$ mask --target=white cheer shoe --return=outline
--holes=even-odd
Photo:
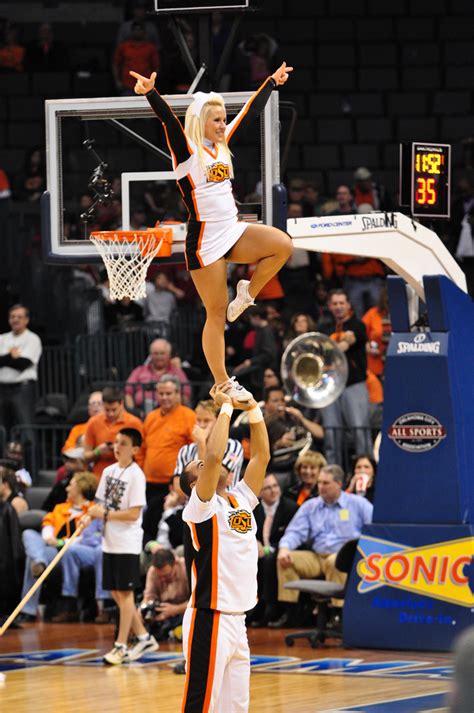
[[[233,301],[230,302],[227,309],[227,320],[231,322],[235,321],[248,307],[254,305],[255,303],[248,291],[248,287],[250,283],[248,280],[240,280],[237,285],[236,292],[236,296]]]

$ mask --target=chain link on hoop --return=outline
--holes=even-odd
[[[146,297],[146,274],[153,259],[159,251],[163,242],[161,231],[157,230],[129,231],[98,231],[91,233],[90,239],[100,253],[105,265],[109,282],[111,300],[120,300],[126,297],[137,299]]]

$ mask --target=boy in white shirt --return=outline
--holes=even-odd
[[[105,662],[112,665],[120,664],[138,659],[145,653],[155,651],[159,648],[156,639],[147,632],[137,612],[134,602],[134,591],[140,584],[140,557],[143,536],[142,521],[142,512],[146,502],[146,479],[142,469],[135,463],[134,458],[141,445],[142,439],[140,432],[133,428],[123,428],[117,434],[114,445],[114,454],[117,462],[104,470],[96,492],[96,503],[88,510],[88,516],[103,520],[103,586],[110,591],[119,609],[119,632],[113,648],[104,657]],[[128,640],[131,629],[139,640],[132,649],[128,649]]]

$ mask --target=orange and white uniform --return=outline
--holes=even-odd
[[[179,120],[170,107],[157,91],[154,89],[146,95],[151,106],[163,125],[168,145],[171,152],[177,184],[189,213],[185,253],[187,269],[192,270],[211,264],[228,253],[247,227],[246,223],[238,221],[237,216],[238,211],[233,197],[229,165],[227,155],[219,144],[214,145],[209,142],[204,147],[204,168],[201,163],[196,145],[187,137]],[[231,147],[241,129],[260,114],[277,84],[270,76],[247,102],[236,117],[226,126],[225,137],[227,145]]]
[[[257,527],[253,511],[259,500],[243,480],[228,493],[229,502],[216,494],[207,502],[201,502],[194,488],[188,503],[183,512],[183,519],[189,526],[195,553],[192,568],[192,594],[183,621],[183,648],[186,661],[186,681],[182,713],[247,713],[249,704],[250,655],[245,624],[245,613],[257,604],[257,577],[258,549],[256,537]]]

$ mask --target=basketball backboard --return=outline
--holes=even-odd
[[[186,214],[180,202],[180,195],[175,184],[172,167],[161,124],[143,96],[122,97],[46,100],[47,189],[42,199],[42,230],[45,262],[70,263],[96,262],[101,260],[89,237],[99,221],[103,230],[107,229],[107,221],[116,228],[129,229],[134,209],[145,207],[148,214],[160,219],[175,220],[173,254],[167,261],[182,261]],[[261,116],[238,143],[234,151],[235,184],[242,195],[252,193],[258,181],[262,183],[261,214],[263,222],[272,222],[272,186],[280,181],[278,92],[273,92]],[[115,193],[108,206],[100,207],[99,216],[83,222],[80,216],[86,212],[90,198],[91,178],[101,160],[107,166],[103,174],[112,184]],[[235,115],[253,94],[249,92],[223,94],[229,118]],[[192,96],[180,94],[165,97],[177,115],[183,118]]]

